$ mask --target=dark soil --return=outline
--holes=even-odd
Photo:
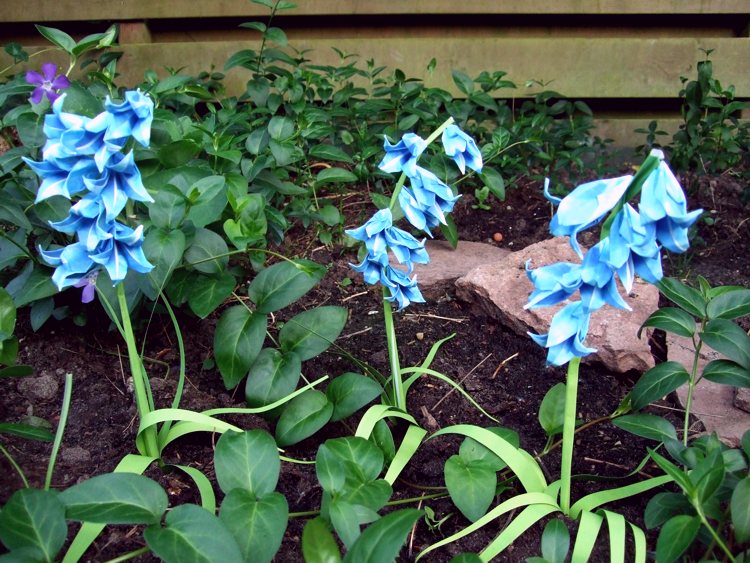
[[[49,322],[36,334],[28,327],[27,314],[21,312],[18,331],[21,342],[20,362],[34,366],[34,379],[0,381],[0,420],[21,420],[32,414],[55,423],[59,420],[64,374],[70,371],[74,378],[71,411],[52,485],[61,489],[92,476],[113,470],[123,456],[134,451],[136,420],[124,346],[101,313],[91,309],[85,328],[70,321]],[[402,366],[420,364],[434,342],[455,333],[439,352],[432,367],[457,381],[494,417],[520,434],[522,446],[532,453],[542,452],[546,438],[536,418],[540,402],[551,386],[564,380],[564,370],[545,367],[545,353],[528,338],[520,337],[447,292],[423,305],[414,305],[396,316]],[[702,206],[716,222],[713,226],[701,221],[694,249],[688,256],[664,262],[673,276],[705,276],[712,284],[737,284],[749,287],[750,221],[739,197],[743,186],[728,176],[700,179],[701,188],[690,207]],[[291,310],[280,311],[279,321],[303,309],[324,304],[341,304],[350,309],[350,320],[337,344],[378,370],[388,371],[379,290],[365,286],[346,264],[354,259],[351,250],[317,247],[301,229],[288,237],[294,244],[280,250],[288,255],[302,254],[331,267],[324,281]],[[462,197],[454,212],[461,240],[489,242],[515,250],[547,237],[550,207],[541,194],[539,182],[529,182],[509,191],[507,201],[493,203],[490,211],[472,209],[473,196]],[[613,482],[575,481],[573,498],[600,488],[622,485],[643,458],[647,444],[605,422],[581,432],[576,444],[573,472],[618,478]],[[183,313],[180,320],[186,343],[189,380],[181,407],[198,411],[221,406],[243,406],[242,387],[228,393],[210,362],[216,314],[202,321]],[[424,377],[409,393],[408,408],[420,424],[430,431],[458,423],[495,425],[443,382]],[[612,412],[640,374],[615,375],[596,365],[582,366],[579,393],[579,417],[590,421]],[[394,487],[394,498],[418,497],[426,487],[443,487],[443,465],[458,450],[458,439],[438,438],[424,444]],[[147,363],[158,406],[167,406],[172,401],[178,357],[176,341],[167,322],[157,316],[148,330],[146,356],[155,360]],[[322,495],[311,466],[284,463],[279,488],[289,501],[290,512],[316,510]],[[408,562],[422,549],[469,524],[447,499],[426,502],[439,519],[451,515],[439,529],[431,529],[420,520],[399,559]],[[212,447],[218,436],[186,436],[166,450],[166,462],[188,464],[213,477]],[[3,436],[2,442],[26,473],[33,487],[42,485],[51,445]],[[144,545],[139,528],[108,527],[86,557],[99,562]],[[348,420],[326,426],[320,433],[286,450],[291,457],[313,460],[318,445],[328,438],[353,434],[358,414]],[[503,519],[438,552],[430,561],[446,561],[461,551],[481,551],[507,522]],[[176,471],[151,469],[147,475],[160,481],[170,493],[172,505],[198,500],[188,478]],[[302,365],[307,378],[358,370],[350,361],[330,352]],[[540,553],[540,525],[523,535],[499,560],[516,562]],[[292,519],[276,561],[301,561],[299,546],[304,518]],[[5,458],[0,455],[0,502],[4,502],[22,483]],[[640,527],[649,493],[611,506]],[[540,458],[549,482],[559,475],[559,450]],[[258,416],[233,416],[231,421],[246,428],[274,428]],[[594,559],[608,559],[605,538]],[[659,474],[647,465],[642,474]],[[496,232],[503,236],[499,243],[492,239]]]

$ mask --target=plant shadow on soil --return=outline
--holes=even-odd
[[[0,381],[0,419],[15,421],[32,414],[56,423],[59,419],[64,373],[73,373],[73,395],[70,414],[52,486],[62,489],[94,475],[111,471],[123,456],[134,451],[136,420],[124,346],[101,313],[90,313],[87,326],[80,329],[70,321],[50,322],[34,334],[22,311],[17,331],[22,343],[19,361],[34,366],[34,379]],[[563,369],[545,367],[545,352],[526,337],[519,336],[460,301],[448,290],[397,315],[396,323],[402,367],[420,364],[434,342],[456,333],[441,349],[431,367],[457,381],[502,425],[518,431],[523,448],[538,454],[547,440],[536,418],[543,395],[566,376]],[[324,281],[294,306],[277,314],[280,321],[312,306],[342,304],[350,310],[349,321],[336,344],[382,372],[388,371],[379,288],[366,287],[347,264],[354,259],[352,250],[318,248],[300,231],[294,246],[279,249],[287,255],[305,255],[330,267]],[[719,220],[712,226],[700,224],[698,244],[687,260],[665,262],[675,273],[706,276],[712,284],[750,285],[746,256],[750,255],[750,225],[739,199],[741,186],[729,177],[702,178],[701,196],[690,208],[701,206]],[[541,197],[538,181],[509,191],[507,201],[493,203],[491,211],[472,210],[470,194],[461,199],[454,213],[461,239],[492,243],[493,233],[501,233],[503,246],[514,250],[548,237],[549,204]],[[605,422],[581,432],[576,439],[573,474],[597,474],[614,480],[600,482],[575,480],[572,497],[633,482],[626,476],[638,466],[652,442],[641,440]],[[218,314],[200,320],[182,313],[180,323],[186,341],[188,378],[181,407],[198,411],[216,407],[243,406],[243,383],[234,391],[226,391],[216,370],[204,364],[211,356],[213,330]],[[457,423],[497,426],[444,383],[424,376],[409,392],[408,409],[429,432]],[[459,438],[441,437],[424,443],[394,486],[394,499],[415,497],[443,486],[443,464],[458,450]],[[579,389],[579,417],[588,421],[612,413],[640,374],[613,374],[596,364],[582,365]],[[177,345],[169,324],[158,317],[149,328],[146,347],[147,365],[158,407],[168,406],[173,396],[178,362]],[[452,515],[436,530],[420,519],[398,559],[409,562],[423,549],[469,524],[447,498],[426,501],[438,519]],[[278,490],[288,498],[290,512],[315,510],[320,507],[321,494],[312,465],[283,464]],[[164,461],[192,465],[213,479],[212,449],[218,436],[206,435],[184,437],[167,449]],[[87,560],[103,561],[144,545],[138,527],[108,526],[88,553]],[[3,442],[27,474],[32,486],[42,486],[51,445],[3,437]],[[429,561],[446,561],[460,552],[482,550],[509,521],[510,514],[428,557]],[[330,424],[315,435],[285,450],[290,457],[311,460],[324,439],[354,434],[359,413],[340,423]],[[179,472],[151,468],[147,474],[165,486],[172,505],[199,500],[188,479]],[[307,379],[358,370],[346,357],[329,352],[302,365]],[[540,553],[541,524],[517,539],[497,560],[520,561]],[[301,561],[300,540],[305,519],[292,519],[276,561]],[[643,528],[642,515],[650,493],[607,506]],[[0,502],[4,502],[22,483],[5,458],[0,460]],[[227,419],[241,427],[273,430],[273,425],[259,416],[239,415]],[[549,482],[560,474],[558,449],[540,459]],[[592,560],[608,560],[607,536],[604,531]],[[678,405],[669,397],[655,408],[658,414],[671,413]],[[645,466],[641,475],[659,475],[654,465]],[[346,277],[353,279],[350,285],[339,283]],[[136,560],[152,561],[151,555]]]

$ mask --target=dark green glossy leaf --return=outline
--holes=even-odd
[[[649,453],[651,457],[659,467],[678,484],[686,494],[691,495],[693,492],[693,486],[687,474],[673,463],[653,450],[649,449]]]
[[[701,339],[709,346],[731,360],[736,362],[746,369],[750,369],[750,338],[744,330],[729,320],[721,319],[714,319],[707,324],[704,331],[700,335]]]
[[[51,279],[52,270],[41,266],[37,266],[24,276],[22,284],[19,286],[8,284],[6,288],[13,298],[17,308],[22,307],[34,301],[49,297],[58,293],[57,287],[54,284]]]
[[[202,178],[191,185],[186,194],[191,203],[187,217],[196,227],[201,228],[219,220],[228,203],[226,184],[224,176],[215,175]]]
[[[701,504],[705,503],[711,498],[723,481],[725,473],[724,462],[721,451],[717,448],[700,461],[690,473],[689,478],[694,488],[695,496]]]
[[[480,176],[481,180],[494,196],[501,201],[505,201],[505,183],[503,177],[496,169],[489,167],[484,167]]]
[[[238,545],[230,531],[215,515],[196,505],[184,504],[176,507],[167,514],[164,527],[158,524],[149,527],[143,532],[146,543],[153,553],[167,563],[202,562],[242,563],[244,559]]]
[[[312,435],[324,426],[330,419],[333,410],[333,406],[322,392],[315,390],[308,390],[288,403],[277,424],[275,436],[278,446],[283,447],[296,443]]]
[[[164,167],[169,168],[175,168],[187,163],[200,152],[201,148],[199,144],[192,140],[188,139],[180,139],[159,148],[158,153],[159,160]]]
[[[55,307],[54,299],[51,297],[40,300],[38,300],[32,303],[30,309],[30,322],[33,330],[35,331],[39,330],[50,317],[52,314]]]
[[[20,139],[26,147],[35,148],[41,147],[46,142],[46,137],[43,132],[44,118],[31,111],[21,114],[16,121],[16,130]]]
[[[185,252],[184,257],[186,262],[191,265],[197,271],[208,274],[216,274],[225,272],[228,264],[228,248],[223,238],[219,235],[207,229],[201,228],[197,228],[192,242]]]
[[[342,499],[336,499],[331,502],[329,508],[329,516],[332,524],[342,542],[348,549],[352,547],[354,543],[360,534],[360,518],[354,505]]]
[[[349,155],[340,148],[333,145],[325,144],[318,144],[312,146],[308,152],[308,156],[318,159],[348,163],[354,163],[350,155]]]
[[[403,509],[387,514],[366,528],[346,554],[343,562],[350,563],[379,563],[395,560],[409,532],[416,521],[423,515],[423,511],[415,509]]]
[[[330,492],[337,492],[343,490],[350,465],[356,466],[364,480],[374,480],[379,476],[384,464],[384,456],[381,450],[371,442],[359,437],[344,437],[327,440],[319,447],[316,458],[316,474],[319,481],[324,490]]]
[[[28,365],[15,365],[0,369],[0,378],[16,378],[25,377],[33,373],[33,368]]]
[[[668,421],[658,416],[649,414],[635,414],[618,417],[612,421],[614,425],[635,435],[654,440],[661,441],[667,438],[671,438],[676,439],[676,431],[673,425]]]
[[[281,544],[288,523],[288,504],[286,499],[282,494],[274,492],[266,495],[259,499],[247,490],[239,489],[234,489],[227,494],[222,502],[219,517],[226,527],[232,534],[242,553],[244,561],[251,561],[261,563],[268,563],[272,561]]]
[[[633,409],[640,410],[649,404],[662,398],[678,388],[689,380],[689,375],[680,362],[668,361],[659,364],[647,371],[638,381],[634,386],[631,392],[631,400]]]
[[[474,82],[469,76],[462,72],[457,70],[453,70],[452,73],[453,80],[455,84],[462,93],[468,96],[473,92],[474,86]]]
[[[175,189],[163,189],[158,192],[155,197],[155,202],[149,206],[149,216],[152,222],[155,226],[168,231],[178,228],[185,218],[187,211],[187,203],[185,197]]]
[[[639,331],[639,336],[643,328],[648,327],[657,328],[683,337],[690,338],[693,336],[696,330],[696,325],[694,317],[685,311],[681,309],[673,307],[663,307],[652,313],[644,323]]]
[[[262,498],[275,490],[278,481],[280,468],[280,457],[273,437],[264,430],[255,429],[239,433],[230,431],[224,433],[217,443],[214,455],[214,462],[216,473],[216,478],[222,490],[226,493],[238,488],[248,491],[258,498]]]
[[[50,442],[54,439],[52,433],[46,428],[22,423],[0,422],[0,433],[10,434],[24,438],[39,441]]]
[[[698,516],[679,515],[672,518],[664,524],[659,534],[656,549],[656,561],[671,562],[677,560],[680,556],[692,543],[696,538],[701,524]]]
[[[302,537],[302,552],[305,563],[341,563],[341,558],[338,546],[332,534],[324,520],[320,516],[307,522],[304,527]]]
[[[750,540],[750,477],[745,477],[737,483],[732,494],[730,506],[732,523],[736,539],[742,544]]]
[[[331,168],[325,168],[318,173],[316,177],[316,185],[321,185],[329,183],[347,183],[356,182],[358,179],[356,175],[350,171],[342,168],[333,167]]]
[[[168,505],[167,494],[159,484],[144,476],[131,473],[110,473],[96,476],[73,486],[60,493],[59,499],[65,506],[67,519],[89,522],[116,524],[150,524],[159,522]]]
[[[730,360],[718,359],[720,360],[713,360],[706,365],[703,372],[703,377],[707,380],[716,383],[740,387],[750,388],[750,370],[744,368],[738,364]]]
[[[275,116],[269,121],[267,129],[271,139],[278,141],[284,141],[292,137],[295,131],[295,123],[291,118],[282,116]]]
[[[346,418],[379,396],[383,391],[382,387],[373,379],[357,373],[347,372],[335,378],[328,386],[326,390],[326,395],[333,406],[332,422]]]
[[[710,319],[714,319],[719,318],[731,320],[750,314],[750,289],[737,289],[722,294],[710,300],[707,306],[707,314]]]
[[[706,303],[700,292],[692,288],[673,278],[665,277],[659,282],[658,287],[664,296],[684,310],[694,316],[703,319],[705,315]]]
[[[346,323],[349,311],[344,307],[332,306],[324,306],[305,311],[290,319],[282,328],[279,333],[279,342],[282,350],[286,352],[294,352],[304,361],[317,356],[326,350],[332,344],[342,331]]]
[[[12,297],[4,288],[0,287],[0,341],[8,339],[12,337],[14,333],[16,322],[16,307]]]
[[[305,260],[297,260],[293,262],[284,261],[273,265],[260,272],[249,286],[248,293],[251,300],[255,303],[257,312],[268,313],[278,310],[289,305],[304,295],[321,280],[325,273],[324,267],[311,261]]]
[[[481,461],[471,461],[467,462],[458,455],[453,455],[445,462],[445,482],[452,501],[467,519],[473,522],[485,514],[494,497],[497,483],[497,477],[495,471],[487,464]]]
[[[4,506],[0,515],[0,540],[9,550],[33,549],[43,561],[53,561],[56,555],[63,545],[67,535],[67,527],[64,507],[59,501],[55,492],[27,488],[16,491]]]
[[[76,46],[76,43],[72,37],[63,31],[58,29],[40,25],[35,25],[38,32],[49,41],[71,55]]]
[[[681,493],[661,492],[650,499],[644,513],[644,523],[648,529],[653,529],[659,527],[672,517],[681,514],[693,514],[694,511],[687,497]]]
[[[188,303],[192,311],[201,318],[205,318],[224,302],[231,295],[236,283],[234,276],[227,272],[214,276],[204,276],[200,278],[200,283],[190,289],[188,296]]]
[[[148,283],[142,283],[140,287],[148,297],[155,300],[158,296],[159,291],[163,290],[176,267],[181,263],[185,250],[185,234],[179,230],[150,229],[145,238],[143,246],[144,254],[154,267],[145,278]]]
[[[245,390],[245,396],[249,406],[256,407],[268,405],[281,399],[294,391],[300,378],[301,372],[301,360],[295,353],[283,353],[273,348],[267,348],[260,351],[248,374]]]
[[[248,372],[250,368],[256,360],[264,342],[266,334],[267,320],[266,315],[253,312],[243,305],[238,305],[225,310],[222,314],[216,326],[214,333],[214,353],[217,365],[227,389],[233,389]]]

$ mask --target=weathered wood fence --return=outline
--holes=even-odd
[[[464,0],[297,0],[298,8],[278,13],[273,23],[286,31],[292,48],[311,51],[306,56],[318,64],[339,64],[339,56],[331,47],[392,68],[455,92],[450,70],[457,69],[475,77],[482,71],[504,70],[519,88],[498,93],[508,97],[525,97],[540,89],[540,85],[524,86],[532,78],[569,97],[588,101],[597,115],[600,134],[627,144],[633,141],[632,130],[657,117],[666,128],[676,127],[681,76],[694,77],[696,62],[705,57],[701,50],[713,49],[715,75],[725,86],[734,83],[738,97],[750,100],[750,0]],[[213,69],[222,70],[228,57],[237,50],[259,47],[258,33],[238,27],[241,22],[267,20],[268,9],[244,0],[0,0],[0,42],[17,41],[29,47],[45,45],[33,26],[34,22],[61,28],[76,37],[103,30],[111,23],[120,23],[120,42],[124,55],[119,67],[122,84],[138,83],[148,68],[166,76],[166,67],[183,68],[188,74]],[[243,91],[248,71],[233,68],[226,77],[231,92]],[[426,70],[432,57],[438,65],[431,73]]]

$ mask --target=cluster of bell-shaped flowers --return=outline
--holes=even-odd
[[[57,231],[76,236],[76,241],[63,247],[39,251],[44,260],[55,269],[52,279],[60,290],[73,285],[81,287],[88,280],[94,280],[100,269],[104,268],[115,285],[123,280],[130,269],[147,274],[153,267],[143,254],[143,227],[132,228],[117,220],[129,201],[153,202],[146,190],[132,152],[122,152],[131,138],[144,146],[149,146],[153,109],[153,100],[139,91],[127,91],[119,104],[106,99],[103,112],[92,118],[63,111],[64,94],[54,101],[51,114],[46,115],[43,131],[48,139],[42,149],[42,162],[23,159],[42,180],[37,192],[36,203],[54,196],[61,196],[73,202],[66,219],[49,223]]]
[[[634,177],[630,175],[581,184],[562,200],[550,195],[545,181],[545,196],[559,207],[550,224],[551,234],[558,236],[569,236],[571,246],[582,259],[580,264],[565,262],[548,265],[532,270],[527,262],[527,275],[535,286],[525,307],[530,308],[556,305],[579,293],[581,300],[568,303],[554,315],[548,333],[543,335],[530,334],[534,341],[548,349],[547,362],[560,367],[576,356],[583,357],[595,351],[584,344],[592,313],[606,304],[620,309],[631,309],[619,293],[616,281],[618,276],[626,292],[631,293],[635,274],[650,283],[656,284],[663,277],[661,255],[662,248],[679,253],[689,249],[688,230],[701,214],[702,210],[687,211],[687,202],[682,188],[664,160],[663,152],[654,149],[652,156],[659,158],[659,163],[642,184],[638,209],[624,200]],[[610,222],[607,234],[584,255],[576,238],[578,233],[598,224],[615,209],[619,209]]]
[[[377,212],[360,228],[346,230],[347,235],[364,242],[367,253],[361,264],[351,266],[354,270],[363,274],[364,281],[369,284],[379,283],[389,290],[386,299],[397,302],[399,311],[413,302],[425,302],[417,284],[416,276],[411,277],[415,263],[428,264],[429,257],[425,249],[424,240],[420,241],[406,231],[393,226],[393,217],[390,207]],[[398,194],[398,202],[407,220],[416,228],[431,236],[430,229],[446,222],[445,215],[451,212],[458,198],[449,187],[433,173],[417,164],[417,160],[427,147],[427,142],[414,133],[406,133],[395,146],[386,138],[384,144],[386,155],[378,166],[382,171],[392,173],[400,172],[408,178],[410,185],[402,187]],[[463,174],[467,166],[476,171],[482,171],[482,156],[474,140],[452,123],[444,129],[442,139],[445,153],[455,161]],[[389,249],[404,268],[395,268],[390,264]]]

